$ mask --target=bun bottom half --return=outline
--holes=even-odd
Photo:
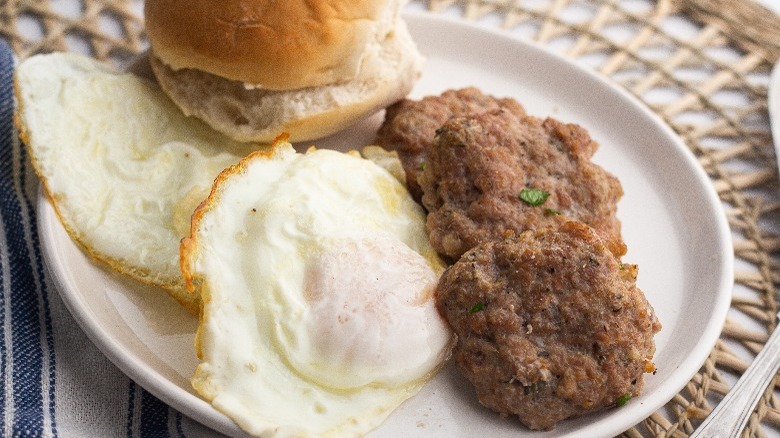
[[[374,45],[366,57],[356,78],[351,81],[330,85],[289,90],[269,90],[253,87],[239,81],[233,81],[196,69],[175,70],[165,64],[150,50],[149,58],[152,69],[161,87],[185,114],[201,119],[218,131],[239,141],[268,143],[284,132],[289,133],[291,142],[313,140],[333,134],[387,106],[403,98],[409,93],[420,74],[423,60],[402,21],[396,30],[384,40]]]

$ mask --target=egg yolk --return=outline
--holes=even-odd
[[[327,387],[345,389],[367,386],[398,386],[424,378],[439,364],[451,336],[448,328],[435,309],[432,295],[438,276],[424,258],[396,238],[380,236],[360,239],[347,239],[331,241],[307,262],[303,296],[309,307],[303,334],[287,344],[293,350],[288,352],[292,367],[306,378]]]

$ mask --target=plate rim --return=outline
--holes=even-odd
[[[713,206],[718,213],[714,218],[718,230],[719,250],[717,271],[720,275],[718,300],[705,327],[704,335],[687,354],[693,360],[687,360],[665,379],[663,388],[657,390],[651,402],[639,409],[644,415],[639,419],[616,421],[603,421],[587,431],[601,434],[621,432],[633,426],[668,402],[685,386],[701,367],[720,337],[730,305],[731,291],[734,284],[734,256],[731,232],[722,202],[716,192],[711,180],[690,150],[672,128],[635,96],[607,78],[535,42],[509,34],[505,31],[487,27],[465,19],[426,12],[405,10],[403,14],[405,19],[426,22],[463,29],[490,38],[497,38],[516,46],[520,50],[530,50],[556,64],[563,65],[610,90],[648,119],[678,151],[685,160],[685,165],[699,183],[708,205]],[[53,259],[52,235],[53,229],[48,226],[52,219],[59,221],[43,189],[39,186],[36,220],[46,269],[67,309],[91,341],[111,362],[130,378],[156,397],[194,420],[221,433],[233,436],[247,436],[229,417],[212,407],[209,403],[184,389],[150,369],[140,358],[105,336],[98,321],[94,319],[78,293],[71,293],[63,272],[59,272],[59,263]]]

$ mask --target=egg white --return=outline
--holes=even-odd
[[[427,241],[424,212],[411,198],[405,188],[385,170],[362,158],[324,149],[297,155],[288,143],[278,142],[270,154],[254,154],[220,176],[211,196],[193,216],[193,235],[182,243],[182,265],[185,277],[202,292],[203,310],[196,346],[202,361],[191,381],[197,391],[251,434],[286,436],[360,436],[380,424],[401,402],[415,394],[448,356],[453,335],[434,307],[432,292],[444,266]]]
[[[173,296],[191,310],[197,312],[197,297],[186,292],[179,268],[178,241],[189,233],[189,217],[195,208],[207,195],[214,178],[226,167],[237,162],[257,146],[241,144],[215,132],[199,121],[186,117],[153,82],[119,71],[92,59],[72,53],[56,53],[30,57],[18,66],[16,73],[17,119],[22,137],[30,152],[33,164],[62,222],[69,233],[87,252],[118,270],[141,280],[170,290]]]

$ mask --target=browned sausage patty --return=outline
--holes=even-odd
[[[462,116],[502,108],[521,117],[526,113],[522,106],[511,98],[497,98],[484,94],[475,87],[456,90],[448,90],[438,96],[428,96],[419,101],[404,99],[387,108],[384,122],[378,131],[376,143],[386,149],[397,151],[405,171],[409,192],[419,201],[423,193],[417,183],[417,178],[425,160],[425,152],[432,142],[437,129],[453,116]]]
[[[494,110],[483,114],[452,118],[439,129],[432,145],[428,148],[424,169],[418,180],[423,191],[422,202],[429,212],[427,222],[431,243],[438,252],[455,260],[472,247],[484,242],[497,239],[509,231],[518,233],[547,225],[559,215],[584,222],[594,228],[605,240],[607,247],[617,256],[625,255],[626,249],[621,236],[620,223],[616,216],[617,203],[623,192],[619,180],[591,161],[590,157],[597,147],[584,128],[549,118],[543,120],[532,116],[519,117],[510,111]],[[527,194],[542,194],[550,194],[541,205],[534,205],[522,199]]]
[[[613,405],[639,392],[643,385],[643,373],[653,371],[651,360],[655,350],[653,336],[661,327],[652,308],[636,285],[636,266],[620,264],[590,227],[576,221],[563,221],[557,228],[532,231],[475,247],[444,273],[437,288],[436,301],[439,310],[459,336],[453,355],[462,373],[475,387],[479,401],[485,406],[505,415],[517,415],[522,423],[533,429],[549,429],[561,420]]]

